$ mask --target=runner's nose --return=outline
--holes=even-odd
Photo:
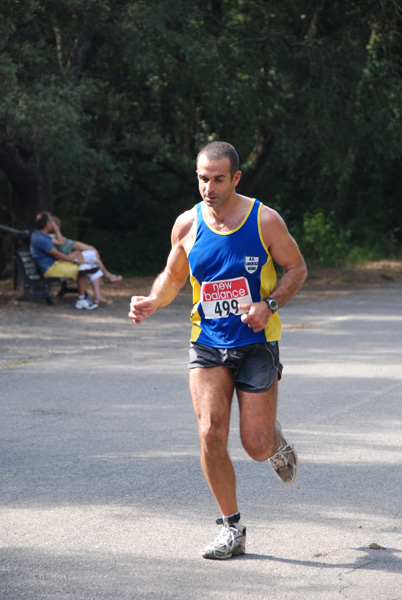
[[[205,192],[208,194],[212,193],[214,191],[213,188],[213,183],[212,181],[208,181],[206,184],[205,188]]]

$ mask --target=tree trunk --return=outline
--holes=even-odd
[[[350,143],[339,179],[338,185],[335,220],[339,220],[346,203],[346,199],[358,155],[358,147],[354,138]],[[358,114],[361,109],[360,104],[362,90],[365,79],[365,74],[370,64],[371,54],[374,53],[380,39],[378,33],[380,29],[378,25],[374,23],[371,28],[370,38],[366,47],[368,51],[366,61],[361,71],[360,79],[357,83],[353,105],[353,113]]]
[[[245,191],[242,193],[250,194],[258,183],[262,176],[269,162],[274,146],[274,140],[273,136],[268,136],[267,138],[258,142],[249,156],[247,162],[247,166],[241,180],[241,188]]]
[[[8,178],[10,185],[9,207],[11,218],[11,225],[16,229],[30,229],[34,228],[35,217],[38,212],[45,210],[52,211],[52,194],[50,178],[46,166],[39,157],[23,149],[3,141],[0,145],[0,166]]]

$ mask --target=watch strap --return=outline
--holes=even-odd
[[[269,297],[265,297],[267,298],[263,298],[263,300],[271,311],[273,313],[277,312],[278,308],[278,303],[276,299]]]

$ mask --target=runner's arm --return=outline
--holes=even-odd
[[[272,297],[276,299],[280,308],[296,295],[306,278],[307,274],[307,268],[303,257],[295,240],[290,234],[284,221],[277,212],[266,207],[270,213],[265,221],[265,227],[262,219],[262,226],[263,238],[273,259],[284,268],[284,273],[277,287],[272,293]]]
[[[296,242],[290,234],[284,221],[277,212],[263,206],[261,217],[261,229],[263,239],[273,259],[284,268],[285,272],[276,289],[272,291],[271,297],[276,299],[280,307],[287,303],[290,299],[296,295],[307,276],[307,267]],[[242,315],[241,320],[246,323],[256,332],[261,331],[266,325],[272,314],[266,303],[262,301],[241,308],[247,309],[248,313]]]
[[[185,283],[189,274],[189,264],[183,247],[178,243],[173,245],[164,270],[155,280],[151,289],[150,296],[155,301],[155,310],[159,309],[167,305],[174,300],[178,293]]]
[[[172,247],[168,257],[166,267],[157,277],[154,282],[149,296],[133,296],[131,299],[129,317],[136,323],[141,323],[143,319],[151,315],[157,310],[166,306],[174,300],[181,288],[185,283],[189,274],[189,265],[183,242],[184,237],[186,236],[191,228],[192,223],[179,218],[176,222],[172,232]]]

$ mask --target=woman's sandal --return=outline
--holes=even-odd
[[[107,284],[116,283],[122,281],[123,277],[120,275],[116,275],[112,274],[108,277],[104,277],[104,282]]]
[[[94,298],[94,300],[99,306],[102,305],[109,305],[113,304],[113,300],[109,299],[100,299]]]

